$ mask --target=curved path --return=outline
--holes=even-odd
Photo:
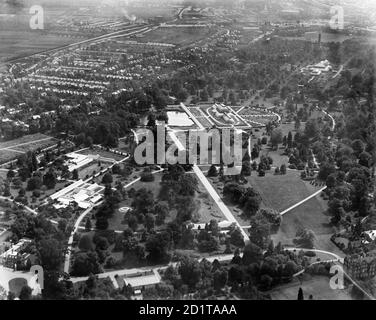
[[[284,250],[291,251],[311,251],[317,253],[321,253],[329,255],[333,257],[333,259],[331,260],[327,260],[315,262],[310,265],[310,266],[318,264],[325,262],[332,262],[339,266],[342,269],[344,276],[348,278],[350,282],[358,288],[368,299],[372,300],[376,300],[374,296],[366,291],[367,290],[364,290],[362,286],[358,284],[358,282],[349,275],[343,268],[343,258],[334,253],[322,250],[315,249],[295,248],[284,248]],[[294,275],[294,277],[296,277],[302,274],[306,271],[307,267]]]
[[[69,238],[68,243],[67,251],[65,256],[64,267],[64,271],[65,273],[69,273],[70,261],[71,257],[72,247],[74,235],[80,228],[80,225],[83,219],[96,207],[102,204],[104,202],[101,202],[96,205],[89,208],[82,213],[76,221],[73,229]],[[142,178],[139,177],[131,182],[125,186],[124,185],[124,189],[126,189],[137,182]],[[164,170],[165,169],[162,169],[154,171],[153,170],[152,174],[155,174]]]

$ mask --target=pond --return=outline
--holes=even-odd
[[[171,126],[179,126],[186,127],[190,126],[194,124],[193,122],[188,116],[185,112],[172,111],[168,111],[170,112],[167,112],[168,118],[168,124]]]

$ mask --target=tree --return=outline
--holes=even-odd
[[[293,142],[292,133],[290,132],[288,133],[287,142],[287,146],[288,148],[292,148],[293,144]]]
[[[133,230],[134,231],[136,231],[138,228],[138,223],[137,218],[133,215],[128,218],[128,224],[129,228]]]
[[[261,248],[257,246],[257,245],[253,243],[250,243],[246,245],[244,249],[243,254],[242,260],[244,265],[249,265],[253,263],[259,263],[261,260],[263,256]]]
[[[40,188],[42,185],[42,181],[40,177],[38,176],[34,176],[28,180],[27,189],[28,191],[32,191],[36,189],[40,189]]]
[[[91,219],[89,218],[86,219],[85,227],[85,231],[87,232],[91,231],[92,227]]]
[[[72,173],[72,176],[73,180],[78,180],[79,179],[79,175],[77,169],[74,169]]]
[[[72,270],[71,274],[75,276],[87,276],[91,274],[95,274],[100,273],[101,269],[100,266],[97,253],[93,251],[90,251],[86,253],[79,253],[76,255],[72,265]]]
[[[310,248],[308,249],[314,248],[314,242],[316,238],[314,233],[312,230],[304,229],[300,229],[302,230],[298,230],[296,234],[296,238],[293,241],[294,243],[303,247],[304,248]]]
[[[23,286],[20,292],[19,299],[22,300],[30,300],[31,298],[32,293],[32,289],[29,286],[25,285],[27,286]]]
[[[107,172],[103,177],[102,179],[102,183],[105,184],[112,184],[113,180],[113,178],[111,174]]]
[[[170,233],[166,232],[160,232],[162,233],[154,234],[150,235],[146,243],[145,247],[147,252],[149,253],[147,257],[150,262],[157,263],[164,263],[170,261],[170,255],[169,253],[171,245],[171,237]]]
[[[85,251],[90,251],[94,249],[94,246],[91,238],[90,235],[86,234],[80,238],[80,240],[78,246],[80,250]]]
[[[259,156],[259,148],[256,146],[255,146],[252,148],[251,155],[252,160],[257,159]]]
[[[281,225],[282,221],[282,217],[279,212],[273,209],[269,208],[261,208],[257,214],[262,216],[265,217],[270,224],[275,227],[279,227]]]
[[[358,158],[359,156],[365,149],[364,143],[359,139],[357,139],[352,142],[351,146],[354,151],[355,156]]]
[[[304,296],[302,288],[299,288],[298,295],[297,301],[298,300],[304,300]]]
[[[336,172],[336,168],[334,164],[327,162],[325,162],[321,164],[320,169],[318,174],[318,178],[321,180],[326,181],[329,175],[333,174]]]
[[[58,270],[62,261],[62,250],[60,242],[54,239],[44,239],[38,242],[38,251],[41,259],[42,265],[45,270],[55,271]]]
[[[249,230],[250,237],[250,241],[256,245],[261,248],[266,248],[270,240],[270,224],[266,218],[264,216],[260,215],[256,215],[250,219],[250,223],[251,227]]]
[[[252,171],[251,165],[249,161],[244,161],[242,162],[241,175],[245,176],[249,176],[251,175],[251,171]]]
[[[13,170],[9,170],[7,173],[7,179],[11,180],[12,179],[15,177],[15,172]]]
[[[309,139],[315,139],[319,136],[320,132],[320,128],[319,127],[316,119],[309,119],[306,123],[305,131],[304,132],[305,136]]]
[[[228,272],[225,270],[217,270],[214,272],[213,279],[213,284],[214,290],[219,291],[225,287],[227,283],[228,279]]]
[[[179,265],[178,271],[184,284],[188,285],[190,289],[194,289],[199,282],[201,278],[201,270],[200,265],[196,259],[193,259],[189,257],[183,257]]]
[[[243,195],[244,191],[244,188],[239,185],[239,184],[232,182],[225,184],[223,191],[223,195],[228,198],[231,202],[236,203],[234,204],[238,203]]]
[[[208,177],[217,177],[218,175],[218,171],[215,165],[211,165],[211,166],[208,172]]]
[[[162,225],[164,222],[169,213],[169,208],[167,203],[163,201],[159,202],[154,206],[154,213],[156,216],[156,221],[157,225]]]
[[[239,248],[244,247],[245,243],[244,240],[243,235],[239,229],[239,228],[235,227],[237,228],[232,228],[234,229],[229,232],[230,238],[230,243],[234,245]]]
[[[149,214],[146,215],[145,220],[145,226],[148,231],[152,231],[150,230],[154,229],[155,225],[155,219],[153,215],[149,213]]]
[[[372,155],[365,151],[363,151],[359,156],[359,164],[365,167],[369,168],[371,166],[372,160]]]
[[[245,202],[245,204],[243,210],[244,215],[249,218],[256,214],[259,209],[261,202],[261,200],[259,196],[257,195],[253,196],[248,196]]]
[[[57,181],[55,172],[51,169],[44,175],[43,179],[43,183],[48,189],[52,189],[55,188]]]
[[[104,230],[108,229],[109,224],[108,219],[107,217],[97,217],[96,222],[96,228],[100,230]]]
[[[283,135],[281,129],[274,129],[271,134],[270,142],[271,142],[273,148],[278,148],[278,146],[283,140]]]

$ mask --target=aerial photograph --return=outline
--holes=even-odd
[[[376,0],[0,0],[0,300],[133,300],[141,306],[137,311],[140,315],[239,314],[236,303],[245,300],[376,300]],[[166,304],[168,300],[184,301],[185,309]]]

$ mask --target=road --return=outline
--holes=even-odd
[[[281,217],[282,216],[299,206],[303,204],[313,198],[318,195],[328,187],[326,186],[325,186],[313,194],[306,198],[296,204],[285,210],[280,213]]]
[[[337,78],[341,73],[343,71],[344,67],[344,65],[341,65],[340,69],[338,71],[332,78],[333,79]]]
[[[204,186],[207,191],[211,196],[224,216],[225,216],[227,220],[231,222],[236,224],[239,228],[242,234],[245,241],[249,241],[249,237],[240,224],[236,219],[232,213],[224,203],[216,191],[203,173],[197,165],[198,164],[193,164],[193,171]],[[179,151],[184,151],[185,148],[176,136],[175,132],[169,130],[169,135],[174,142]]]
[[[64,271],[65,273],[69,273],[70,260],[74,235],[77,231],[81,222],[95,207],[96,206],[91,206],[82,213],[76,221],[74,227],[68,240],[67,252],[65,256],[64,267]]]
[[[64,267],[64,272],[69,273],[69,269],[71,256],[72,247],[74,234],[80,229],[80,225],[83,219],[96,207],[102,204],[104,202],[101,202],[95,206],[92,206],[83,212],[76,221],[73,229],[69,238],[67,248],[67,252],[65,256]],[[137,182],[142,178],[139,177],[131,182],[125,186],[124,185],[124,189],[126,189]],[[153,170],[152,174],[155,174],[164,170],[165,169],[162,169],[154,171]],[[124,161],[129,158],[126,158],[116,163],[118,163]]]
[[[159,275],[159,271],[166,269],[170,266],[176,267],[179,264],[176,262],[172,262],[166,265],[155,266],[152,268],[148,267],[144,267],[128,269],[117,270],[98,274],[96,276],[101,279],[109,277],[114,284],[116,289],[118,285],[115,279],[116,276],[132,276],[136,274],[153,272]],[[218,255],[205,258],[205,259],[212,263],[214,260],[218,260],[220,262],[231,261],[234,255],[232,254],[228,254],[226,255]],[[89,278],[87,277],[70,277],[70,281],[74,283],[85,281]],[[142,275],[138,277],[141,278],[148,276]],[[204,258],[202,258],[198,261],[202,261]]]
[[[325,260],[325,262],[332,262],[341,267],[344,276],[348,278],[348,280],[360,290],[367,298],[371,300],[375,300],[375,298],[369,293],[360,286],[357,281],[350,276],[343,268],[343,258],[336,254],[331,252],[317,249],[295,248],[284,248],[285,250],[290,251],[312,251],[312,252],[325,254],[333,257],[333,259],[331,260]],[[304,273],[306,269],[305,269],[303,270],[302,270],[293,276],[295,277]],[[312,264],[311,265],[319,264],[320,263],[324,261],[320,261]]]

